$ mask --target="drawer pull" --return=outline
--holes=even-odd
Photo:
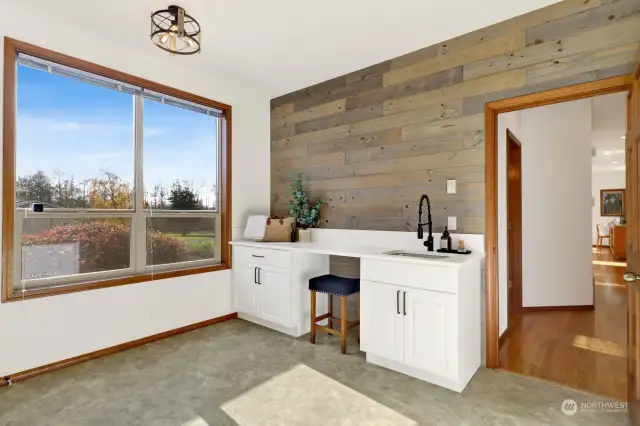
[[[400,314],[400,290],[397,290],[397,296],[396,300],[397,304],[397,314]]]
[[[252,257],[259,258],[263,258],[266,256],[262,256],[253,254]]]
[[[403,315],[405,316],[407,315],[406,310],[406,292],[403,292]]]

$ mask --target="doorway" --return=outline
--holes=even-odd
[[[491,102],[486,106],[486,221],[487,254],[486,275],[487,309],[486,313],[487,327],[486,331],[487,343],[486,361],[489,368],[498,368],[500,361],[501,319],[499,278],[500,266],[506,267],[503,253],[499,255],[499,223],[503,220],[498,205],[498,113],[516,111],[620,92],[629,93],[634,85],[632,76],[624,76],[501,101]],[[526,254],[513,249],[521,232],[515,232],[513,219],[514,211],[519,205],[521,213],[528,208],[520,202],[511,202],[512,197],[517,200],[519,194],[513,192],[514,176],[509,176],[507,193],[510,203],[507,214],[509,218],[508,257],[515,261],[504,274],[509,276],[508,305],[508,316],[513,319],[510,323],[515,323],[523,317],[517,313],[522,311],[521,283],[513,280],[527,275],[527,271],[522,266],[522,258],[527,259]],[[612,349],[602,346],[602,342],[590,338],[577,330],[573,330],[578,337],[571,345],[576,348],[606,351]],[[545,320],[549,329],[561,333],[561,325],[567,321],[565,314],[550,316]],[[569,365],[573,362],[571,356],[561,359],[550,355],[549,360],[549,368],[562,369],[563,365]],[[526,349],[533,353],[549,343],[540,336],[533,336],[533,345]],[[517,150],[512,143],[508,143],[509,153],[506,160],[512,174]],[[519,174],[521,186],[523,176],[527,179],[533,178],[525,171]],[[617,311],[626,319],[626,303]],[[576,376],[587,377],[593,373],[586,369]],[[626,378],[626,362],[622,362],[623,368],[621,375]],[[523,147],[521,142],[519,154],[522,168]],[[540,236],[546,232],[544,222],[540,226]],[[553,235],[549,235],[549,241],[553,243]],[[589,322],[581,325],[575,325],[578,329]],[[591,306],[583,309],[593,309],[593,301]],[[622,279],[619,273],[615,280]],[[528,153],[524,147],[524,157]]]

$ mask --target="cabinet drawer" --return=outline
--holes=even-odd
[[[392,284],[400,284],[404,286],[436,291],[448,293],[457,294],[458,278],[457,268],[453,268],[402,262],[363,259],[361,262],[361,279],[371,281]]]
[[[258,248],[252,247],[236,246],[234,249],[234,261],[251,263],[256,265],[275,266],[273,267],[289,268],[290,264],[290,254],[288,251],[271,249]]]

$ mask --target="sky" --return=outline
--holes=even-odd
[[[76,182],[100,176],[102,169],[115,173],[129,182],[133,183],[133,96],[68,77],[60,76],[18,65],[17,99],[18,113],[16,167],[18,177],[41,170],[53,178],[57,169],[63,174],[62,180],[73,177]],[[143,118],[144,174],[145,190],[157,184],[169,187],[176,179],[194,181],[205,197],[217,180],[216,118],[206,115],[145,99]]]

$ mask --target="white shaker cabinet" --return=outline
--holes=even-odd
[[[266,248],[234,246],[232,276],[235,305],[240,318],[259,324],[296,337],[308,333],[310,329],[310,293],[308,289],[308,279],[328,273],[329,265],[327,256],[300,253],[290,253],[289,251]],[[326,298],[318,298],[318,316],[328,310]]]
[[[401,287],[372,281],[361,281],[360,308],[360,334],[361,338],[360,345],[361,350],[368,353],[373,353],[390,360],[401,362],[403,354],[403,327],[401,313]],[[366,291],[361,290],[366,287]]]
[[[461,392],[479,367],[481,362],[480,273],[480,262],[470,262],[459,268],[450,268],[426,265],[410,265],[392,261],[362,260],[361,273],[364,278],[361,282],[361,334],[362,350],[367,353],[367,361],[456,391]]]

